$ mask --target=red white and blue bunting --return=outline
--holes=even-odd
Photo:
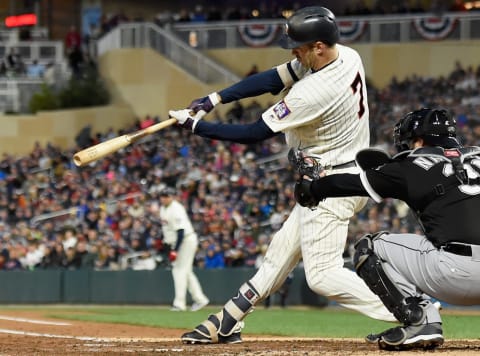
[[[429,17],[414,19],[413,24],[418,33],[425,39],[430,40],[440,40],[446,38],[454,29],[458,21],[456,17],[450,16],[443,17]]]
[[[340,35],[340,40],[342,43],[346,43],[355,41],[360,38],[365,31],[367,25],[366,21],[361,20],[359,21],[340,21],[336,23],[339,29]]]
[[[256,24],[254,25],[242,25],[238,27],[239,32],[242,39],[247,45],[254,47],[265,47],[271,44],[274,40],[279,29],[280,25],[274,25]]]

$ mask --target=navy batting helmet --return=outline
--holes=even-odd
[[[168,186],[167,186],[160,191],[159,195],[162,196],[172,196],[176,195],[176,189],[172,187]]]
[[[394,144],[399,152],[410,149],[410,140],[417,138],[422,138],[426,144],[433,146],[439,146],[445,148],[450,148],[461,147],[456,138],[456,122],[451,113],[444,109],[440,108],[436,109],[427,108],[424,108],[411,112],[405,115],[394,127]]]
[[[311,43],[317,41],[321,41],[329,45],[333,45],[339,41],[339,31],[336,23],[334,14],[327,8],[319,6],[309,6],[301,9],[294,13],[287,21],[285,28],[285,33],[280,41],[280,46],[286,49],[290,49],[298,47],[304,44]]]

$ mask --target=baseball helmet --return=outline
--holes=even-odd
[[[160,191],[159,195],[162,196],[172,196],[176,195],[176,189],[172,187],[168,186],[167,186]]]
[[[286,49],[290,49],[298,47],[304,44],[311,43],[317,41],[321,41],[329,45],[333,45],[339,41],[339,31],[336,23],[334,14],[327,8],[319,6],[309,6],[301,9],[294,13],[287,21],[285,25],[285,32],[280,40],[280,46]]]
[[[445,148],[450,148],[461,147],[456,138],[456,122],[450,112],[442,108],[433,109],[429,108],[424,108],[407,113],[394,127],[394,144],[399,152],[410,149],[411,140],[418,138],[422,138],[429,146],[439,146]]]

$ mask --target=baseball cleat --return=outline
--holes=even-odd
[[[405,326],[392,328],[378,334],[371,334],[366,337],[365,340],[370,343],[378,343],[380,349],[391,351],[400,351],[414,349],[420,349],[431,350],[443,344],[444,340],[442,330],[441,323],[432,323],[415,326]]]
[[[190,310],[193,312],[200,310],[209,304],[209,300],[207,299],[206,301],[202,302],[198,302],[193,303]]]
[[[212,339],[209,335],[205,335],[205,334],[201,332],[196,328],[193,331],[183,334],[181,338],[182,342],[186,344],[212,344],[216,343],[221,344],[232,344],[241,343],[242,341],[240,332],[234,333],[228,336],[217,335],[216,341]]]
[[[185,308],[181,308],[176,306],[172,306],[170,309],[170,311],[178,312],[181,311],[186,311],[186,309]]]
[[[216,315],[212,314],[203,322],[196,327],[193,331],[185,333],[181,336],[182,342],[188,344],[233,344],[242,342],[241,335],[241,331],[244,325],[244,322],[238,322],[230,335],[224,336],[219,334],[218,331],[220,327],[220,321]]]

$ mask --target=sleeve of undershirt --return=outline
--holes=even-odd
[[[235,142],[243,144],[250,144],[260,142],[276,135],[265,123],[261,118],[255,122],[250,124],[232,124],[214,123],[202,120],[200,120],[195,128],[194,134],[204,137],[218,140]]]

